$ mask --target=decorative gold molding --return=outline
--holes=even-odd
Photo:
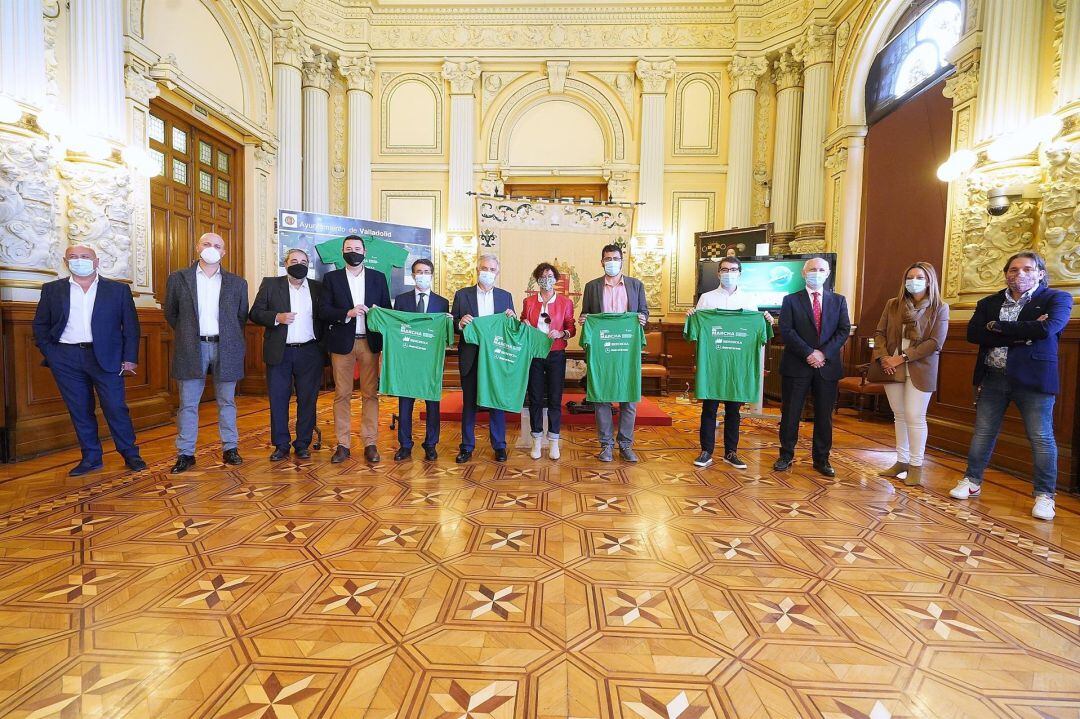
[[[676,191],[671,193],[671,219],[670,232],[674,238],[675,247],[671,248],[671,255],[669,275],[669,293],[668,312],[673,312],[690,309],[693,305],[692,299],[688,302],[680,302],[678,296],[678,284],[680,272],[680,258],[678,234],[681,210],[680,203],[684,200],[707,200],[706,216],[711,224],[715,219],[716,192],[688,192]],[[696,274],[696,269],[692,265],[693,270]],[[706,227],[701,229],[706,230],[710,228]]]
[[[693,72],[677,74],[676,78],[674,131],[672,141],[673,146],[672,154],[676,156],[714,156],[718,154],[718,139],[720,119],[721,77],[719,73]],[[696,123],[703,122],[708,123],[709,145],[702,147],[685,146],[681,143],[682,133],[687,114],[683,105],[685,92],[694,83],[704,84],[710,92],[709,113],[705,118],[693,117],[688,120]]]

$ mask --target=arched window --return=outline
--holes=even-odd
[[[877,55],[868,77],[866,96],[868,122],[872,124],[886,115],[910,97],[936,82],[953,70],[946,58],[947,52],[958,42],[962,31],[963,17],[960,0],[936,0],[936,2],[921,2],[917,8],[917,13],[906,13],[897,24],[888,42]]]

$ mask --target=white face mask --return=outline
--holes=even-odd
[[[93,260],[82,258],[74,258],[68,260],[68,267],[72,274],[81,277],[86,277],[94,273],[94,265]]]
[[[605,273],[607,276],[614,277],[618,275],[621,272],[622,260],[608,260],[603,263]]]
[[[494,272],[482,270],[478,274],[478,280],[480,284],[486,287],[490,287],[494,285],[496,278],[496,273]]]
[[[200,253],[200,258],[205,262],[212,265],[217,264],[221,261],[223,255],[219,250],[213,247],[204,247]]]
[[[541,289],[546,292],[550,292],[554,288],[556,280],[552,277],[543,277],[538,280],[538,284]]]
[[[927,286],[927,282],[925,279],[918,278],[914,279],[905,279],[905,287],[908,292],[914,295],[920,294],[926,290]]]
[[[414,280],[416,287],[422,291],[426,291],[430,289],[432,282],[432,276],[429,274],[421,274],[417,275],[414,275]]]
[[[817,270],[807,272],[805,279],[806,285],[812,289],[820,289],[824,284],[828,276],[828,271]]]

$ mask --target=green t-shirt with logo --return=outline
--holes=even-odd
[[[464,341],[478,346],[477,371],[477,406],[520,413],[524,399],[530,366],[533,359],[547,357],[552,341],[546,334],[517,319],[499,313],[474,319],[463,330]]]
[[[586,399],[590,402],[636,402],[641,400],[641,353],[645,343],[644,332],[637,313],[595,313],[587,315],[579,343],[586,349],[587,379]]]
[[[409,255],[408,250],[400,245],[365,235],[364,239],[365,255],[364,266],[383,273],[390,289],[391,275],[393,267],[404,267]],[[344,238],[336,238],[314,246],[321,261],[327,264],[332,264],[338,269],[345,269],[342,247]]]
[[[697,311],[685,319],[684,336],[688,340],[696,343],[695,395],[700,399],[705,399],[752,403],[759,400],[762,378],[762,369],[760,363],[760,350],[773,335],[772,328],[761,312],[712,309]]]
[[[371,308],[366,317],[368,329],[383,334],[384,341],[379,391],[387,395],[437,401],[441,400],[445,349],[454,342],[452,319],[449,315],[440,313],[418,313],[390,310],[377,306]]]

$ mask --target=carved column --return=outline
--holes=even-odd
[[[303,210],[318,213],[328,213],[330,200],[329,110],[329,90],[331,62],[325,53],[309,45],[305,50],[302,69],[303,131]]]
[[[830,100],[834,32],[831,26],[811,25],[795,47],[795,58],[804,64],[804,85],[795,232],[797,240],[817,243],[824,247],[825,201],[824,192],[824,144]]]
[[[132,256],[131,270],[132,290],[138,302],[154,305],[152,281],[151,240],[149,229],[151,179],[143,173],[137,171],[132,173],[132,213],[131,230]],[[149,147],[148,122],[150,100],[159,94],[159,87],[149,76],[149,66],[143,61],[132,55],[125,70],[125,86],[127,99],[128,122],[130,130],[130,144],[147,152]]]
[[[300,70],[302,49],[300,31],[294,27],[280,27],[275,29],[273,39],[275,120],[279,143],[277,170],[277,209],[302,209],[302,127],[301,74]]]
[[[70,4],[70,63],[70,115],[80,131],[89,135],[119,142],[126,138],[125,113],[123,12],[124,4],[115,0],[81,0]]]
[[[1057,106],[1065,106],[1080,99],[1080,0],[1057,0],[1064,3],[1064,22],[1061,41],[1061,69],[1058,83]]]
[[[639,201],[643,203],[637,214],[637,228],[640,235],[662,236],[664,228],[663,208],[664,202],[663,186],[666,131],[665,126],[666,95],[669,82],[675,75],[675,61],[671,58],[653,61],[641,59],[637,62],[636,73],[642,84],[642,112],[639,187]]]
[[[794,234],[798,176],[802,94],[802,68],[789,51],[785,51],[773,64],[773,80],[777,88],[777,108],[773,166],[773,178],[771,202],[771,218],[774,225],[774,241],[772,250],[774,254],[784,254]]]
[[[1022,127],[1035,117],[1041,35],[1042,2],[1017,2],[1013,0],[984,0],[983,9],[985,16],[981,54],[980,94],[976,114],[976,142],[988,140]]]
[[[476,82],[480,75],[480,64],[478,60],[445,60],[442,71],[443,77],[450,83],[451,93],[450,120],[449,219],[448,233],[452,236],[472,238],[474,220],[473,199],[466,194],[475,189],[474,167],[475,157],[475,98]]]
[[[354,57],[341,57],[337,66],[347,82],[348,118],[349,125],[347,162],[348,214],[352,217],[364,219],[375,219],[372,214],[372,85],[374,66],[369,56],[365,54]]]
[[[728,145],[728,167],[725,194],[725,225],[730,228],[746,227],[750,225],[751,211],[751,198],[753,190],[753,147],[755,111],[757,96],[757,79],[768,70],[768,62],[762,57],[735,56],[729,66],[731,115]]]
[[[255,276],[274,275],[278,273],[278,246],[272,230],[273,220],[276,216],[276,208],[270,205],[271,199],[272,177],[276,160],[272,146],[262,142],[251,149],[254,160],[255,237],[257,238],[254,262]]]
[[[45,30],[41,0],[4,0],[0,5],[0,93],[32,107],[42,107],[46,83],[45,62]]]
[[[954,129],[951,150],[970,149],[974,143],[974,120],[979,80],[979,49],[977,48],[962,56],[950,59],[956,67],[956,73],[947,80],[942,94],[952,100],[952,125]],[[946,225],[946,245],[942,273],[943,294],[951,303],[958,300],[964,262],[963,254],[965,217],[968,199],[966,188],[969,179],[965,177],[949,184]]]

